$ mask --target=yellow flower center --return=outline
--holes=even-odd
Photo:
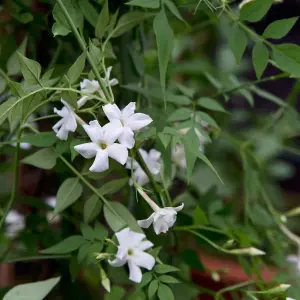
[[[129,256],[133,255],[133,250],[132,249],[128,249],[128,255],[131,255]]]
[[[102,150],[103,148],[103,150],[107,148],[107,145],[104,143],[100,143],[99,145]]]

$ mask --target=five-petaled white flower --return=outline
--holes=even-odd
[[[144,127],[150,124],[152,120],[148,115],[141,113],[135,113],[136,106],[135,102],[130,102],[124,109],[120,110],[116,104],[109,104],[102,106],[103,110],[109,121],[118,120],[120,127],[122,130],[118,140],[122,144],[126,146],[129,149],[133,148],[135,143],[134,136],[134,132],[139,130]]]
[[[148,219],[143,220],[139,220],[138,223],[142,228],[149,228],[152,223],[153,223],[154,230],[157,235],[161,233],[165,233],[175,224],[177,217],[177,212],[178,212],[183,209],[184,205],[183,202],[180,206],[176,207],[167,207],[161,208],[143,191],[139,188],[137,190],[153,210],[154,214],[153,212]]]
[[[61,98],[61,102],[65,105],[64,106],[61,110],[54,108],[54,113],[58,114],[58,115],[63,118],[55,124],[52,128],[56,133],[56,135],[59,139],[63,140],[67,140],[68,138],[68,134],[70,131],[74,133],[77,127],[76,114],[74,113],[74,109],[66,102],[62,99]]]
[[[287,261],[293,264],[298,275],[300,275],[300,256],[298,255],[290,255],[287,257]]]
[[[24,216],[19,213],[15,210],[11,210],[7,215],[5,221],[6,226],[6,230],[5,232],[8,237],[13,238],[21,231],[25,228],[25,220]]]
[[[146,237],[144,234],[135,232],[128,228],[125,228],[115,234],[117,238],[119,243],[118,250],[113,261],[109,260],[109,264],[115,267],[121,267],[127,263],[129,268],[129,279],[137,283],[140,283],[142,279],[142,273],[140,267],[146,268],[147,270],[151,270],[155,264],[155,260],[153,256],[144,251],[152,247],[153,247],[153,243],[145,239]]]
[[[154,149],[151,149],[148,154],[145,150],[142,149],[138,149],[142,157],[150,172],[154,175],[156,175],[160,173],[160,171],[161,165],[159,161],[160,159],[161,153]],[[133,176],[134,180],[139,186],[143,186],[149,182],[149,179],[147,175],[139,164],[138,162],[131,158],[128,158],[126,165],[127,170],[128,169],[133,169]]]
[[[99,82],[96,80],[91,80],[85,79],[80,83],[80,87],[81,91],[87,94],[91,94],[91,95],[98,91],[101,97],[102,96],[103,97]],[[108,85],[113,86],[117,85],[119,83],[118,80],[114,78],[110,80],[110,76],[112,68],[111,66],[107,68],[106,73],[106,78],[102,78],[103,84],[107,87]],[[92,96],[85,95],[78,100],[77,105],[78,103],[78,108],[82,107],[88,100],[92,98]]]
[[[83,125],[84,129],[90,138],[92,142],[78,145],[73,148],[78,152],[84,157],[88,159],[96,157],[92,165],[89,170],[93,172],[103,172],[109,168],[109,157],[117,161],[123,165],[126,163],[128,156],[128,151],[126,147],[120,144],[115,143],[120,133],[119,125],[114,122],[111,122],[101,127],[97,120],[89,122],[89,125]]]

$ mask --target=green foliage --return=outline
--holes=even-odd
[[[126,3],[127,5],[131,5],[146,8],[150,8],[155,9],[159,8],[160,4],[160,0],[133,0]]]
[[[57,154],[51,149],[50,148],[46,148],[38,151],[26,157],[21,161],[26,164],[27,164],[43,169],[51,169],[55,167],[57,158]]]
[[[257,78],[260,79],[262,75],[268,64],[269,54],[269,52],[267,48],[263,43],[259,42],[257,42],[254,47],[252,53],[252,58],[253,64],[256,74]]]
[[[239,64],[244,53],[247,45],[247,37],[243,30],[238,26],[235,26],[231,31],[229,38],[229,46],[231,49],[233,53],[237,64]]]
[[[287,35],[289,31],[290,31],[297,21],[298,19],[298,17],[295,17],[287,19],[279,20],[278,20],[270,24],[265,30],[263,34],[264,37],[274,39],[280,39]]]
[[[81,236],[79,235],[75,235],[67,238],[55,245],[51,247],[40,251],[41,253],[46,254],[66,254],[72,252],[76,250],[85,243],[85,239]]]
[[[259,1],[251,1],[247,3],[242,7],[240,15],[240,19],[244,21],[254,22],[258,22],[259,21],[264,17],[271,7],[273,2],[273,0],[263,0]]]

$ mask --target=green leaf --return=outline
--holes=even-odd
[[[57,140],[55,133],[51,132],[41,132],[35,134],[24,136],[20,139],[20,142],[25,142],[37,147],[48,147],[53,145]]]
[[[167,275],[163,275],[159,277],[158,276],[159,281],[164,283],[171,284],[176,284],[181,282],[177,279],[171,276]]]
[[[237,26],[234,26],[230,33],[228,44],[229,42],[229,47],[230,47],[233,53],[237,64],[239,64],[244,53],[247,45],[247,37],[243,30],[241,29]]]
[[[117,23],[117,24],[114,30],[113,37],[117,37],[132,29],[133,28],[143,21],[152,16],[152,14],[150,13],[134,11],[122,15]]]
[[[125,227],[126,225],[130,227],[133,231],[138,232],[143,232],[142,230],[137,223],[135,219],[128,209],[122,204],[118,202],[109,202],[109,203],[111,207],[115,212],[115,213],[109,209],[105,204],[104,207],[104,216],[108,224],[111,228],[115,232],[119,231]]]
[[[273,3],[273,0],[259,0],[257,1],[252,1],[242,6],[240,13],[240,19],[244,21],[254,22],[258,22],[259,21],[264,17],[271,7]]]
[[[71,31],[67,28],[65,27],[61,24],[57,22],[55,22],[52,27],[52,32],[54,36],[54,37],[59,35],[64,36],[68,35]]]
[[[6,101],[2,104],[0,106],[0,125],[7,119],[11,111],[16,107],[18,103],[17,99],[13,98],[10,98],[10,99]]]
[[[158,289],[158,282],[157,280],[153,280],[150,284],[148,288],[148,296],[149,300],[151,300],[154,296],[156,293]]]
[[[200,119],[201,120],[216,128],[219,128],[218,124],[216,122],[211,116],[206,113],[198,111],[199,112],[196,112],[197,115]]]
[[[185,23],[187,22],[182,18],[182,17],[176,6],[173,2],[174,1],[168,0],[163,0],[164,4],[166,5],[173,15],[181,21]]]
[[[37,282],[18,285],[14,287],[6,293],[3,299],[4,300],[43,300],[58,283],[60,281],[60,277],[56,277],[56,278],[49,279],[44,281],[39,281]]]
[[[81,196],[83,189],[81,184],[80,183],[78,178],[67,178],[62,184],[59,188],[59,189],[57,193],[57,200],[56,205],[54,210],[54,214],[57,214],[61,212],[71,205]]]
[[[57,155],[52,149],[48,148],[44,149],[42,149],[26,157],[22,160],[22,163],[27,164],[43,169],[51,169],[56,165]]]
[[[93,241],[94,239],[94,232],[93,228],[88,225],[84,223],[81,223],[80,226],[81,232],[84,238],[88,240]]]
[[[94,229],[94,238],[98,240],[103,241],[108,237],[108,231],[105,226],[104,226],[98,222],[96,222]]]
[[[79,78],[84,69],[85,65],[86,57],[86,52],[83,52],[77,59],[68,71],[67,75],[69,79],[71,85],[75,83]]]
[[[8,83],[9,86],[13,95],[17,97],[21,97],[20,98],[26,95],[23,85],[17,82],[16,82],[9,80]]]
[[[191,109],[187,108],[180,108],[173,113],[171,115],[168,119],[168,121],[172,122],[175,121],[180,121],[190,119],[193,112]]]
[[[142,288],[149,284],[153,277],[153,276],[151,272],[146,272],[148,273],[144,273],[142,279],[141,283],[139,284],[139,288]]]
[[[253,64],[256,74],[257,78],[260,79],[262,75],[268,64],[269,54],[269,52],[265,45],[261,42],[257,42],[254,47],[252,53],[252,60]]]
[[[7,82],[4,77],[0,74],[0,94],[2,94],[5,90],[7,83]]]
[[[87,0],[79,0],[78,3],[80,9],[83,15],[88,22],[94,27],[96,26],[97,21],[98,13],[91,3]]]
[[[281,70],[285,71],[289,73],[294,77],[300,77],[300,46],[293,44],[283,44],[276,46],[276,47],[273,51],[273,55],[275,62]]]
[[[111,293],[106,293],[105,297],[104,295],[104,300],[121,300],[125,296],[126,292],[122,287],[117,286],[113,286],[110,292]]]
[[[200,207],[201,206],[196,206],[195,211],[194,209],[194,214],[193,221],[194,225],[205,225],[209,223],[205,213],[204,212]]]
[[[128,178],[123,178],[121,179],[113,180],[106,183],[100,188],[98,189],[99,193],[100,193],[103,195],[109,194],[113,194],[117,192],[128,183]]]
[[[6,65],[7,69],[7,75],[12,76],[18,75],[21,73],[20,62],[19,64],[18,54],[16,53],[20,52],[23,56],[25,53],[26,48],[28,39],[26,35],[19,47],[9,58]]]
[[[201,98],[197,101],[198,105],[199,105],[209,110],[222,112],[226,112],[226,111],[221,104],[220,104],[214,99],[206,97],[202,97],[204,98]]]
[[[155,269],[153,269],[155,273],[162,274],[173,272],[176,272],[181,271],[179,269],[173,266],[168,265],[164,264],[158,264],[153,268]]]
[[[160,0],[134,0],[127,2],[126,5],[139,6],[139,7],[148,8],[156,9],[159,8],[160,4]]]
[[[76,250],[82,246],[86,242],[84,238],[80,235],[75,235],[67,238],[51,247],[48,248],[40,251],[40,253],[45,254],[65,254],[70,253]]]
[[[280,39],[287,35],[289,31],[290,31],[297,21],[299,17],[294,17],[290,18],[281,20],[278,20],[270,24],[265,30],[263,34],[264,37],[267,38],[276,39]]]
[[[173,47],[174,33],[169,25],[168,20],[163,9],[154,17],[153,27],[156,38],[157,47],[158,53],[159,71],[160,75],[160,82],[164,99],[166,106],[166,75],[169,59],[170,61],[171,54]]]
[[[79,263],[83,262],[87,257],[89,254],[90,247],[90,243],[86,244],[84,244],[80,247],[78,252],[77,259]]]
[[[84,220],[87,224],[88,223],[92,221],[100,214],[102,207],[102,203],[97,195],[93,195],[85,202],[84,207]]]
[[[20,53],[18,52],[19,61],[22,73],[25,80],[27,84],[32,85],[41,85],[40,83],[41,67],[39,63],[33,60],[27,58]]]
[[[109,15],[108,0],[106,0],[104,3],[104,4],[97,20],[97,22],[95,30],[95,36],[99,38],[101,38],[103,37],[108,24],[109,24]]]
[[[175,299],[172,291],[167,285],[159,283],[161,284],[159,284],[158,293],[158,298],[161,300],[173,300]]]

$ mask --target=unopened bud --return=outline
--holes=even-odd
[[[234,245],[235,241],[234,239],[231,239],[227,241],[223,246],[223,248],[227,248],[226,249],[230,248]]]
[[[263,251],[253,247],[249,247],[251,248],[237,249],[230,250],[230,253],[238,255],[243,255],[258,256],[267,254]]]
[[[108,253],[94,253],[92,254],[96,257],[94,258],[99,261],[109,259],[112,255]]]

